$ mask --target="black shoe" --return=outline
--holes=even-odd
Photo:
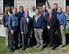
[[[25,48],[22,48],[22,50],[25,50]]]
[[[28,48],[31,48],[31,46],[28,46]]]
[[[57,46],[53,46],[52,50],[55,50]]]
[[[43,50],[43,46],[41,46],[37,49]]]
[[[52,47],[52,45],[48,45],[48,47]]]
[[[9,49],[11,50],[9,51],[13,53],[15,51],[13,49]]]
[[[36,45],[36,48],[40,47],[40,45]]]
[[[65,47],[67,45],[63,45],[60,47]]]

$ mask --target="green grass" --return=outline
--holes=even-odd
[[[67,20],[69,20],[69,16],[67,16]]]
[[[0,38],[0,54],[69,54],[69,44],[63,48],[60,46],[58,47],[54,50],[51,49],[51,47],[45,47],[44,50],[39,50],[37,47],[36,49],[34,45],[32,48],[28,48],[24,51],[21,50],[21,48],[16,50],[15,51],[14,53],[10,53],[9,51],[5,46],[5,38],[1,37]],[[66,33],[69,33],[69,29],[68,30],[67,28]]]
[[[52,50],[51,47],[46,47],[46,48],[44,48],[44,50],[39,50],[39,49],[35,48],[35,46],[32,47],[32,48],[28,48],[25,51],[22,51],[21,48],[16,50],[16,49],[14,53],[11,53],[9,52],[9,49],[6,48],[6,46],[5,46],[5,38],[4,37],[0,37],[0,54],[69,54],[69,44],[63,48],[59,46],[59,47],[56,48],[55,50]],[[69,29],[66,29],[66,31],[65,32],[66,34],[69,34]],[[69,20],[69,16],[67,16],[67,20]],[[68,40],[69,40],[69,37],[68,37],[69,35],[67,37]],[[68,42],[69,42],[69,41]]]

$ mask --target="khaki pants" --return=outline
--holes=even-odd
[[[36,41],[38,46],[39,45],[42,46],[43,44],[43,40],[42,33],[41,29],[34,29]]]
[[[5,43],[7,47],[8,45],[8,33],[9,31],[7,27],[5,27],[5,31],[6,37]]]
[[[64,28],[63,24],[62,26],[61,24],[60,28],[62,40],[62,44],[65,45],[66,45],[66,40],[65,31],[63,30]]]

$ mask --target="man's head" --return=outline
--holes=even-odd
[[[58,9],[58,4],[56,3],[54,3],[54,9]]]
[[[48,13],[51,14],[52,14],[52,9],[48,9]]]
[[[36,15],[39,15],[40,14],[40,10],[37,8],[35,12],[36,12]]]
[[[29,16],[29,11],[27,10],[25,10],[25,14],[24,12],[25,16]]]
[[[31,5],[31,10],[34,11],[35,11],[35,6],[33,5]]]
[[[13,14],[17,14],[17,8],[14,7],[13,10]]]
[[[43,11],[47,10],[46,9],[46,5],[43,5],[42,8]]]
[[[19,9],[20,11],[24,11],[24,7],[22,6],[20,6]]]
[[[58,12],[61,13],[62,12],[62,8],[60,7],[58,7]]]

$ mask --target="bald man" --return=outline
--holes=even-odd
[[[59,25],[61,34],[60,38],[61,36],[62,38],[61,42],[62,40],[62,46],[63,48],[66,44],[66,39],[65,34],[66,22],[66,16],[63,12],[61,7],[59,7],[58,9],[57,18],[58,22],[59,20]]]
[[[35,14],[35,6],[33,5],[31,5],[31,10],[29,11],[29,15],[32,19]]]

